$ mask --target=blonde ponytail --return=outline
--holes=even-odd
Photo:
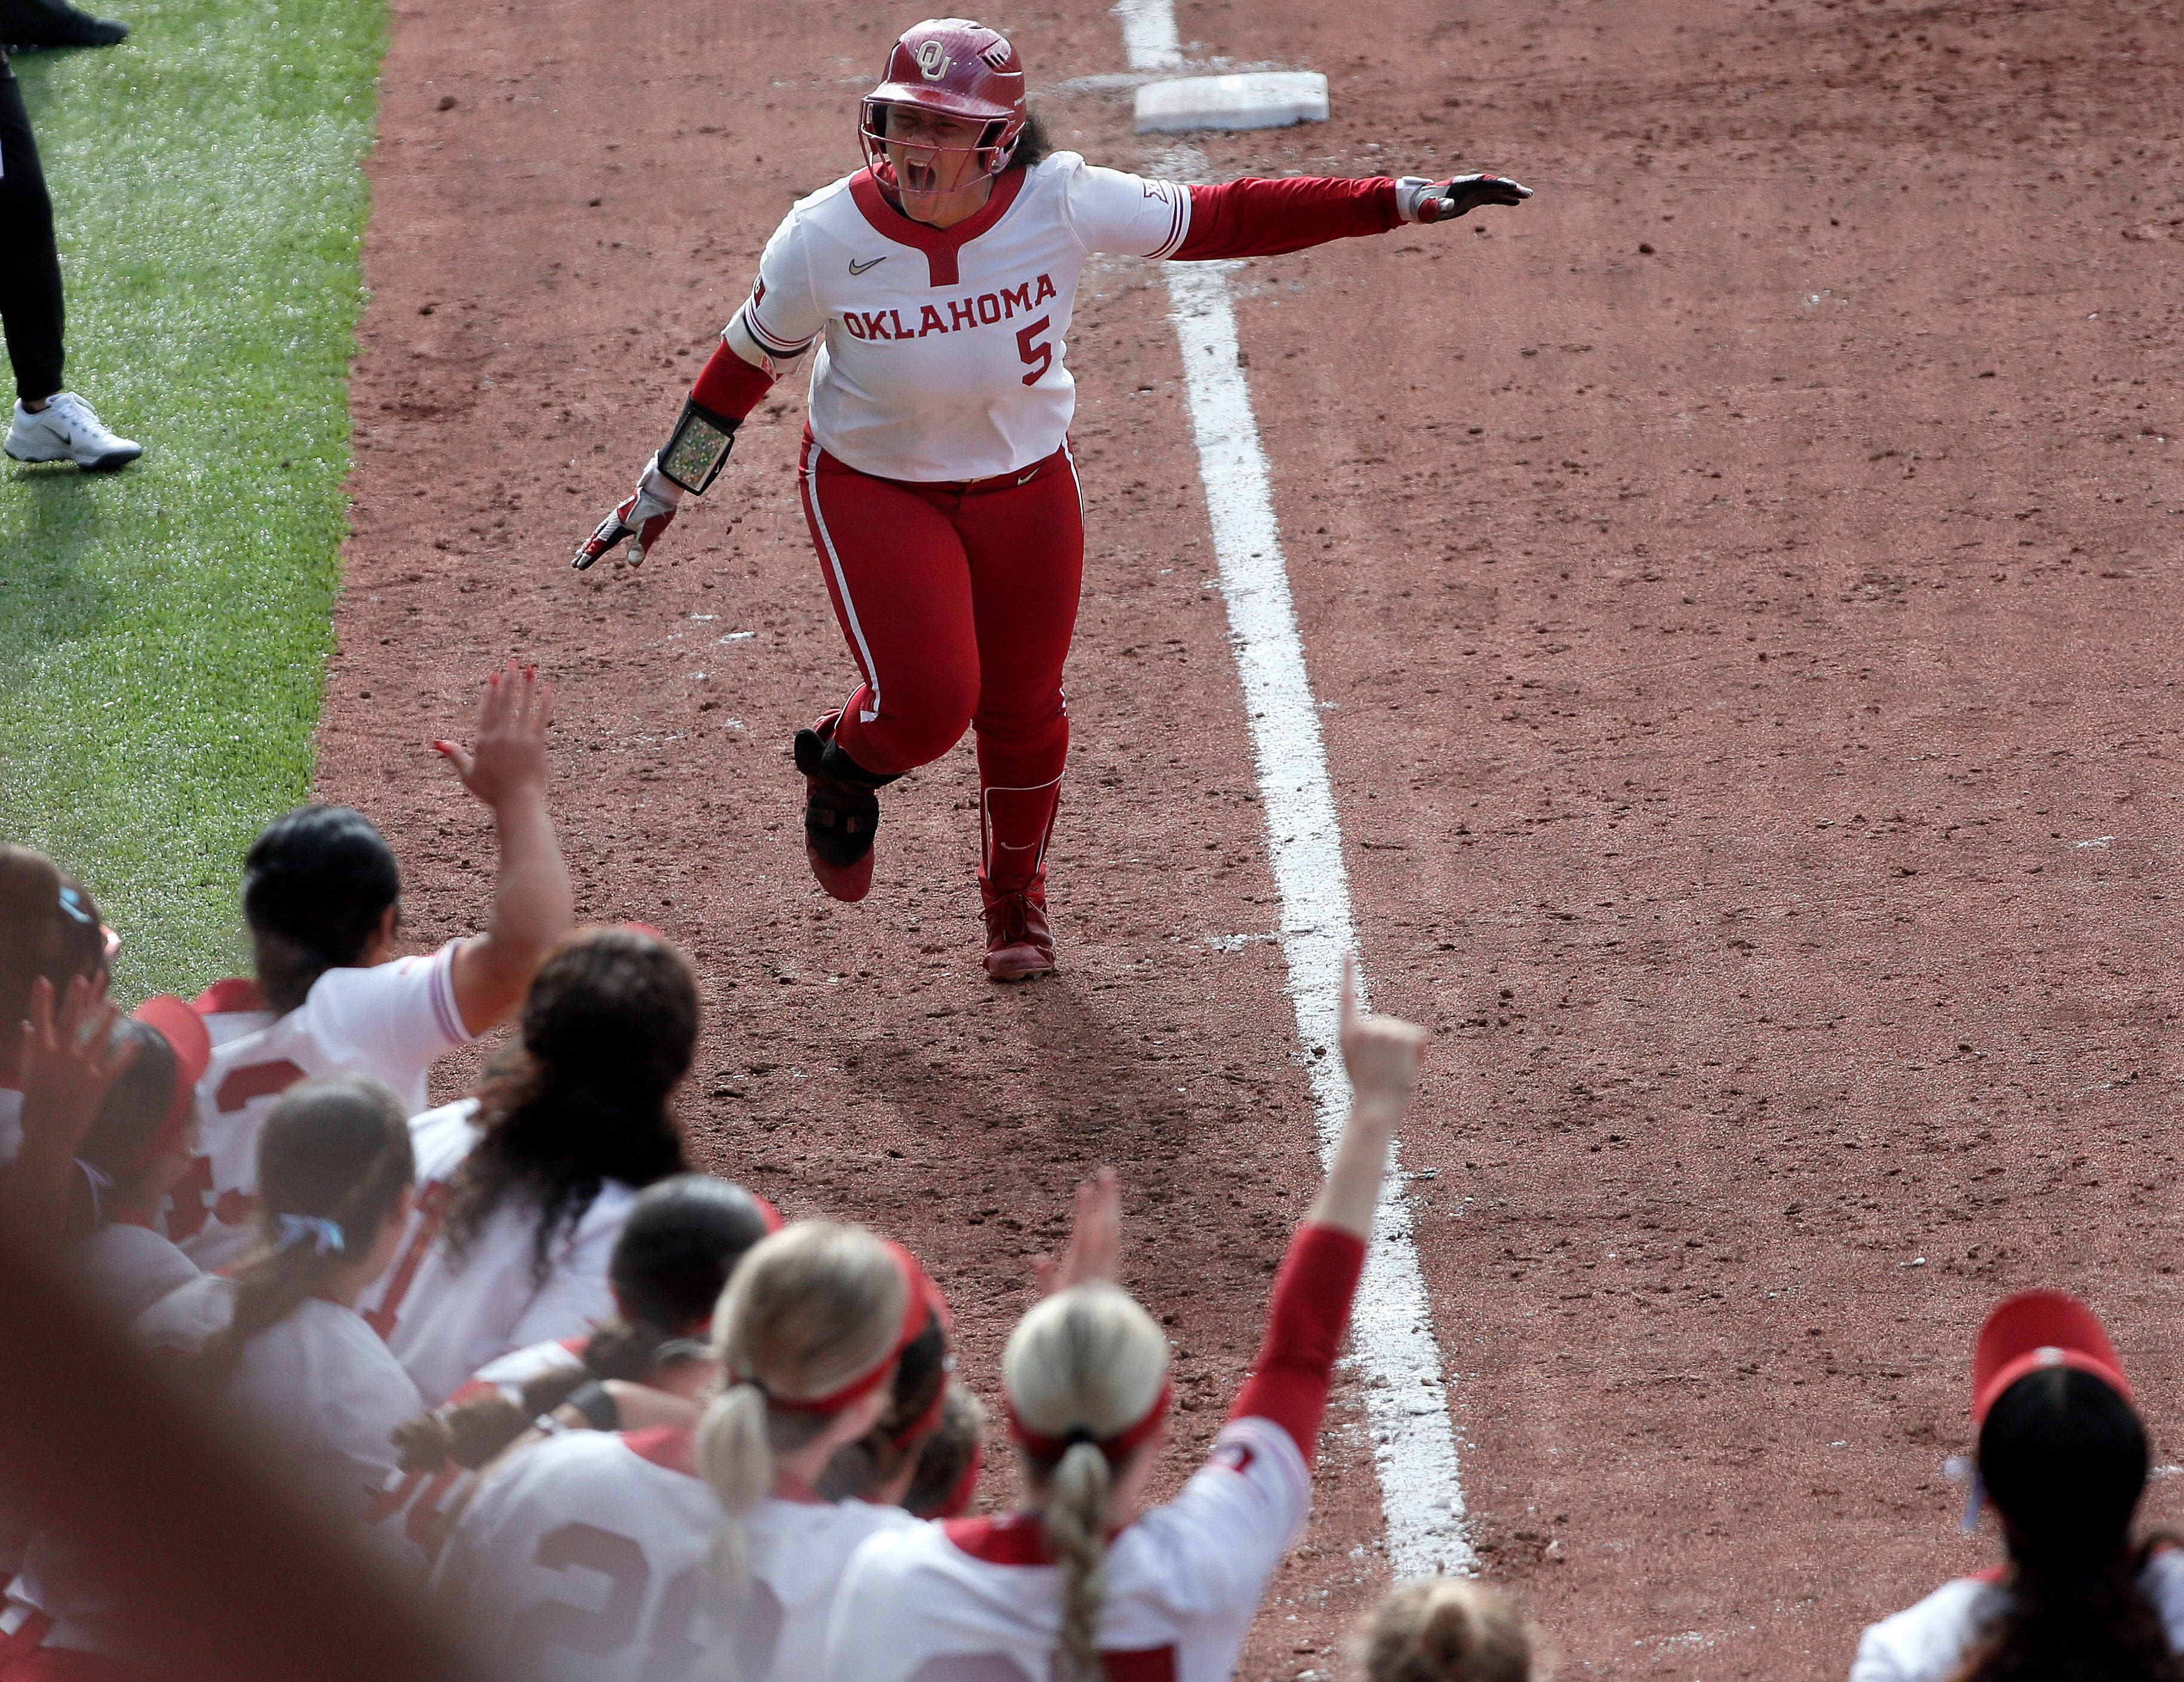
[[[1100,1682],[1105,1674],[1097,1646],[1096,1621],[1105,1597],[1106,1507],[1112,1479],[1106,1457],[1095,1443],[1080,1440],[1067,1449],[1048,1478],[1045,1521],[1048,1539],[1062,1571],[1062,1616],[1060,1635],[1061,1682]]]
[[[1118,1287],[1093,1284],[1055,1294],[1029,1312],[1013,1331],[1003,1357],[1003,1379],[1012,1427],[1026,1456],[1027,1479],[1042,1502],[1046,1539],[1062,1570],[1058,1675],[1067,1682],[1099,1682],[1103,1674],[1096,1629],[1104,1599],[1108,1507],[1117,1470],[1146,1441],[1165,1412],[1168,1357],[1167,1341],[1149,1314]]]
[[[777,1454],[794,1452],[824,1434],[839,1406],[809,1407],[890,1364],[911,1299],[912,1286],[894,1252],[863,1228],[805,1221],[765,1239],[749,1250],[731,1277],[714,1313],[715,1350],[724,1367],[724,1387],[707,1406],[695,1435],[696,1464],[723,1512],[710,1551],[716,1642],[708,1668],[716,1682],[740,1682],[744,1668],[740,1647],[755,1578],[748,1518],[773,1491]]]

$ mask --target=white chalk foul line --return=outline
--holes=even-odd
[[[1323,1158],[1330,1158],[1350,1100],[1338,1049],[1342,963],[1357,942],[1339,822],[1272,504],[1269,473],[1240,360],[1226,264],[1167,264],[1162,265],[1180,344],[1188,398],[1234,649],[1250,723],[1282,914],[1282,937],[1293,1006],[1310,1068]],[[1432,1320],[1396,1161],[1392,1160],[1353,1319],[1354,1359],[1362,1372],[1392,1572],[1397,1578],[1474,1571],[1477,1559],[1468,1539],[1459,1462]],[[1172,0],[1124,0],[1119,5],[1134,70],[1172,68],[1150,55],[1175,47]],[[1206,163],[1191,148],[1171,154],[1184,173],[1202,179]],[[1145,14],[1164,14],[1164,31]]]

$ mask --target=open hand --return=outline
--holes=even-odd
[[[432,746],[448,761],[469,793],[495,810],[526,794],[544,795],[548,780],[545,733],[552,716],[552,685],[539,678],[535,666],[510,661],[504,669],[490,676],[480,707],[472,744],[468,749],[452,741],[435,740]]]
[[[1042,1296],[1089,1283],[1112,1283],[1118,1278],[1122,1207],[1117,1178],[1113,1168],[1102,1167],[1094,1178],[1080,1182],[1076,1188],[1072,1223],[1067,1246],[1059,1264],[1044,1255],[1034,1259],[1034,1271]]]
[[[1507,177],[1482,171],[1432,182],[1407,178],[1398,185],[1398,209],[1407,220],[1429,224],[1452,220],[1482,205],[1516,206],[1533,195],[1533,190]]]
[[[24,1150],[64,1161],[76,1156],[109,1090],[131,1061],[136,1048],[133,1043],[114,1044],[113,1030],[120,1011],[105,999],[107,979],[103,976],[71,979],[57,1003],[52,982],[42,977],[33,983],[25,1024],[20,1068]]]
[[[1346,959],[1341,1001],[1340,1050],[1353,1090],[1355,1111],[1392,1121],[1408,1107],[1415,1086],[1423,1050],[1431,1036],[1426,1029],[1396,1017],[1360,1011],[1357,1003],[1357,963],[1354,956]]]

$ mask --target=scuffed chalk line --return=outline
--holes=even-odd
[[[1342,966],[1357,941],[1339,822],[1272,503],[1269,471],[1243,370],[1225,264],[1162,265],[1181,349],[1186,391],[1235,658],[1245,696],[1281,911],[1281,936],[1295,1016],[1309,1061],[1322,1158],[1330,1158],[1351,1098],[1338,1052]],[[1397,1163],[1391,1160],[1353,1321],[1354,1361],[1362,1373],[1391,1571],[1398,1578],[1475,1571],[1440,1356]],[[1172,69],[1181,64],[1171,0],[1118,0],[1133,70]],[[1194,148],[1180,147],[1169,154],[1180,174],[1203,179],[1206,163]]]

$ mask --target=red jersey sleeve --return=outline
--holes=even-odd
[[[716,346],[689,394],[699,405],[726,419],[742,420],[755,408],[773,383],[772,378],[738,355],[723,339]]]
[[[1177,260],[1227,259],[1281,254],[1342,238],[1381,233],[1402,225],[1396,209],[1396,182],[1390,178],[1351,179],[1292,177],[1275,179],[1246,178],[1217,186],[1190,187],[1190,218],[1187,236],[1171,256]]]
[[[1230,1411],[1229,1418],[1265,1417],[1282,1427],[1295,1441],[1308,1468],[1312,1464],[1331,1378],[1366,1256],[1366,1243],[1349,1233],[1328,1225],[1306,1224],[1293,1239],[1274,1284],[1265,1337],[1251,1372]]]

